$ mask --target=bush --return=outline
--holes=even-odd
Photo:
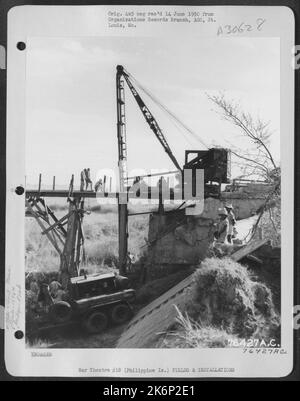
[[[263,237],[271,240],[273,246],[281,246],[281,215],[280,198],[274,207],[269,209],[264,212],[261,218],[259,225],[262,229]]]
[[[270,336],[279,324],[279,321],[275,311],[270,290],[263,284],[254,282],[250,274],[245,267],[228,258],[219,259],[214,258],[204,260],[199,268],[194,275],[194,282],[190,289],[190,299],[187,305],[187,313],[193,320],[206,327],[216,327],[220,329],[225,329],[228,333],[240,336],[246,338],[251,336],[260,335],[262,324],[264,325],[264,333],[266,334],[266,327],[270,329]]]

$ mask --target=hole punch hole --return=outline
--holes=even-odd
[[[24,334],[22,330],[17,330],[14,334],[16,339],[20,340],[21,339],[24,337]]]
[[[26,44],[23,42],[18,42],[17,45],[17,49],[21,51],[25,50],[26,48]]]
[[[15,193],[18,195],[22,195],[24,192],[24,188],[21,186],[17,186],[15,190]]]

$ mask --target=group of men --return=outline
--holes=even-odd
[[[85,190],[86,191],[88,190],[93,191],[93,184],[91,178],[90,168],[86,168],[81,171],[81,179],[80,190],[83,191]],[[95,183],[94,188],[95,192],[102,191],[103,189],[103,182],[101,178]]]
[[[217,224],[216,230],[214,234],[217,243],[225,243],[232,244],[235,237],[237,233],[236,227],[236,220],[232,204],[224,204],[224,208],[220,208],[218,212],[219,217],[219,221]]]
[[[81,171],[81,179],[80,190],[83,191],[83,190],[87,191],[90,186],[90,188],[91,192],[93,190],[92,186],[92,182],[90,172],[90,168],[86,168]]]

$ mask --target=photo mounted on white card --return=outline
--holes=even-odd
[[[293,367],[293,332],[291,311],[293,303],[294,74],[291,60],[294,41],[294,15],[288,7],[210,6],[24,6],[11,9],[8,16],[7,182],[6,307],[5,358],[8,371],[14,376],[143,377],[282,377],[289,374]]]

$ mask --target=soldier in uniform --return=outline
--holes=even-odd
[[[85,175],[86,188],[85,190],[87,191],[89,186],[90,186],[90,190],[93,191],[91,178],[90,177],[90,168],[86,168],[88,169],[84,169]]]
[[[85,176],[85,170],[82,170],[80,174],[80,191],[83,191],[84,190]]]
[[[235,234],[234,233],[235,229],[236,221],[235,215],[233,211],[233,207],[232,204],[227,203],[226,205],[225,203],[225,208],[228,214],[228,218],[229,226],[227,238],[228,243],[232,244],[232,238],[233,238]]]
[[[130,273],[132,270],[132,264],[134,263],[135,259],[134,255],[129,251],[127,252],[126,261],[126,271]]]
[[[94,190],[95,188],[95,192],[102,191],[103,191],[103,182],[101,178],[95,183]]]
[[[219,217],[219,221],[217,225],[215,234],[216,242],[219,243],[227,243],[228,233],[229,227],[228,214],[226,209],[225,208],[221,208],[218,213]]]

